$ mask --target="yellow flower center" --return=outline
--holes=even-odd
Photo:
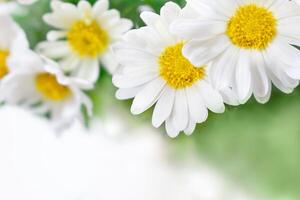
[[[9,69],[7,65],[7,57],[9,56],[9,52],[4,50],[0,50],[0,79],[2,78],[9,73]]]
[[[167,83],[171,87],[175,89],[180,89],[192,86],[196,82],[201,79],[205,77],[205,66],[200,67],[196,67],[189,62],[182,54],[182,49],[184,44],[185,43],[181,42],[175,45],[167,47],[161,54],[159,58],[159,67],[160,75]]]
[[[57,80],[55,76],[51,74],[47,73],[41,73],[37,75],[35,79],[36,88],[42,95],[45,99],[53,101],[61,101],[65,99],[70,96],[71,92],[69,88],[60,84]]]
[[[75,23],[74,23],[67,34],[67,39],[69,44],[73,51],[77,53],[79,56],[84,57],[97,57],[107,49],[109,41],[109,37],[107,32],[95,21],[90,21],[92,22],[88,23],[84,21],[79,21]]]
[[[252,4],[240,6],[236,11],[233,17],[228,21],[227,28],[226,32],[232,43],[239,47],[247,49],[251,49],[262,50],[266,49],[268,45],[272,42],[275,37],[277,33],[277,21],[272,12],[263,7]]]

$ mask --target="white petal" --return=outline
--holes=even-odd
[[[157,21],[158,21],[160,16],[158,14],[151,12],[147,11],[145,11],[141,13],[141,16],[140,16],[144,23],[149,26],[154,26]]]
[[[232,88],[228,87],[224,87],[226,88],[220,88],[219,91],[220,93],[223,98],[224,103],[229,104],[227,105],[238,106],[240,104],[236,93],[234,92]]]
[[[175,128],[172,123],[170,117],[168,120],[167,118],[165,125],[167,133],[171,138],[174,138],[178,136],[180,132],[180,131]]]
[[[175,95],[175,91],[172,89],[168,87],[165,87],[165,88],[157,102],[155,108],[153,112],[152,121],[153,126],[157,128],[162,125],[163,122],[171,115],[174,103]]]
[[[243,104],[247,102],[251,96],[252,94],[252,85],[251,74],[250,67],[251,69],[250,62],[250,54],[247,54],[249,53],[245,51],[241,51],[239,55],[238,64],[237,62],[236,69],[235,82],[235,86],[237,90],[238,97],[241,103]]]
[[[39,44],[37,48],[40,53],[50,58],[55,59],[59,59],[69,55],[72,54],[71,50],[67,42],[65,41],[57,41],[55,42],[43,42]]]
[[[47,35],[47,39],[50,41],[55,41],[66,37],[67,33],[66,31],[50,31]]]
[[[96,1],[96,2],[93,7],[93,10],[94,16],[100,15],[101,14],[109,9],[109,4],[108,0],[100,0]]]
[[[141,87],[130,88],[126,89],[122,88],[123,89],[118,89],[116,93],[116,98],[120,100],[125,100],[133,98],[142,90],[144,86],[139,86]]]
[[[202,100],[201,94],[197,88],[195,87],[197,86],[193,86],[187,89],[186,90],[187,98],[188,100],[189,112],[191,119],[189,120],[192,120],[198,123],[202,123],[202,122],[206,121],[206,120],[208,116],[208,111]]]
[[[92,7],[90,3],[88,1],[84,0],[80,0],[78,4],[78,7],[81,12],[85,14],[87,13],[91,13],[92,9]]]
[[[187,136],[193,135],[192,134],[194,131],[196,127],[196,123],[190,120],[188,126],[184,131]]]
[[[143,90],[138,93],[135,98],[132,104],[131,109],[132,114],[137,115],[142,113],[149,108],[156,102],[160,95],[166,83],[162,79],[158,78],[157,78],[144,87]]]
[[[81,61],[81,59],[76,55],[72,53],[72,54],[69,55],[61,59],[59,62],[62,69],[63,70],[66,72],[72,72],[79,68],[80,67]]]
[[[117,61],[116,56],[110,49],[109,51],[108,51],[104,54],[102,56],[100,60],[103,65],[107,70],[110,74],[114,74],[117,70],[119,66],[119,62]]]
[[[218,113],[223,113],[225,110],[225,108],[222,97],[216,90],[212,88],[212,86],[205,81],[201,81],[197,83],[197,86],[201,94],[201,96],[207,108],[213,112]]]
[[[181,10],[181,9],[176,3],[172,2],[167,2],[161,9],[160,14],[166,24],[167,25],[169,26],[172,22],[180,16]]]
[[[172,122],[176,129],[180,130],[184,130],[187,127],[189,119],[189,113],[188,109],[186,93],[185,90],[176,90],[174,107],[172,115]]]
[[[77,72],[75,72],[76,76],[92,82],[95,83],[97,80],[99,76],[100,72],[99,61],[96,59],[85,59],[84,61],[83,59],[81,66],[79,67]]]
[[[234,77],[236,62],[237,64],[237,58],[239,50],[235,46],[231,46],[223,52],[217,60],[213,61],[212,65],[209,69],[209,74],[212,83],[215,88],[223,88],[232,85],[232,81]]]
[[[183,20],[178,20],[173,24],[171,26],[171,32],[176,34],[177,36],[182,37],[183,35],[184,39],[188,39],[186,40],[194,39],[198,39],[202,40],[214,37],[225,32],[226,28],[226,22],[215,20],[201,20],[181,19]]]
[[[262,54],[260,52],[258,53],[253,53],[252,56],[252,61],[251,72],[252,76],[253,92],[255,97],[259,97],[257,98],[260,102],[261,98],[267,100],[269,98],[262,98],[268,96],[269,96],[271,89],[271,84],[266,72],[265,68],[266,68],[265,62]],[[261,102],[262,103],[267,103],[265,102]]]
[[[156,73],[150,73],[146,72],[148,73],[140,73],[142,74],[137,73],[130,75],[121,75],[117,74],[113,76],[113,83],[116,87],[123,88],[129,88],[134,87],[145,84],[146,83],[153,80],[158,77],[158,74]]]
[[[213,59],[217,57],[220,54],[226,49],[227,49],[230,44],[229,40],[227,36],[222,35],[213,38],[209,40],[202,41],[198,40],[192,40],[185,45],[183,49],[183,54],[195,65],[200,67],[208,63]]]

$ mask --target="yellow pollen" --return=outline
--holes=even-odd
[[[259,6],[255,4],[250,4],[248,5],[240,6],[236,11],[233,17],[228,21],[226,34],[227,34],[233,44],[237,46],[245,49],[249,49],[262,50],[266,49],[271,42],[272,42],[275,37],[277,33],[277,20],[274,16],[272,12],[263,7]]]
[[[160,75],[167,83],[171,87],[175,89],[181,89],[192,86],[196,82],[204,78],[205,76],[205,66],[196,67],[189,62],[182,54],[182,49],[184,44],[185,43],[181,42],[175,45],[167,47],[161,54],[159,58],[159,67]]]
[[[67,39],[70,46],[75,53],[82,57],[96,57],[100,55],[107,49],[109,41],[109,37],[107,32],[95,21],[90,21],[92,22],[88,23],[84,21],[78,21],[72,25],[68,33],[67,34]]]
[[[51,74],[47,73],[41,73],[37,75],[35,79],[36,88],[42,95],[45,99],[53,101],[60,101],[64,100],[70,96],[71,92],[69,88],[60,84],[57,80],[55,76]]]
[[[7,57],[9,56],[9,52],[5,50],[0,50],[0,79],[2,78],[9,73],[9,69],[7,65]]]

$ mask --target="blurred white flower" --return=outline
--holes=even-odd
[[[10,14],[12,12],[17,8],[17,4],[14,2],[12,2],[0,1],[0,14]]]
[[[255,0],[245,0],[241,1],[231,0],[222,1],[216,0],[204,1],[206,0],[187,0],[187,5],[198,14],[192,19],[180,19],[171,26],[172,32],[183,37],[188,41],[183,48],[183,53],[196,67],[200,64],[213,61],[211,69],[212,82],[218,87],[221,85],[231,85],[239,99],[240,103],[246,103],[253,93],[257,101],[261,103],[266,103],[269,99],[271,94],[272,86],[271,82],[279,89],[286,93],[291,93],[294,88],[298,86],[300,77],[300,51],[290,44],[300,46],[300,31],[299,27],[300,19],[300,8],[294,1],[284,0],[269,0],[265,1]]]
[[[300,0],[292,0],[294,1],[298,4],[300,5]]]
[[[27,5],[32,4],[38,1],[39,0],[19,0],[17,1],[21,4],[23,4]]]
[[[118,65],[111,50],[111,45],[118,41],[122,35],[132,27],[132,22],[126,19],[120,18],[120,13],[114,9],[109,10],[109,4],[108,0],[98,0],[92,8],[89,2],[83,0],[78,3],[78,6],[68,3],[64,3],[59,1],[52,1],[51,5],[53,10],[53,12],[44,16],[44,20],[49,24],[60,30],[48,32],[48,41],[40,44],[38,48],[41,53],[50,58],[57,59],[64,71],[69,72],[72,76],[76,76],[95,82],[99,75],[100,62],[109,72],[113,73],[116,69]]]
[[[0,14],[9,14],[13,12],[17,12],[18,14],[18,10],[19,8],[18,3],[24,5],[29,5],[34,3],[39,0],[21,0],[15,1],[17,0],[12,1],[4,0],[0,0]]]
[[[9,60],[13,57],[15,51],[21,51],[25,50],[29,48],[29,45],[24,32],[22,30],[8,15],[4,14],[0,15],[0,67],[0,81],[8,74],[15,69],[15,66],[9,64]]]
[[[161,10],[160,15],[150,12],[144,12],[140,15],[147,26],[139,29],[130,31],[124,36],[124,40],[118,43],[114,49],[118,60],[122,66],[120,72],[115,74],[113,78],[113,83],[120,88],[117,92],[116,96],[120,99],[127,99],[134,98],[133,104],[130,111],[134,114],[140,114],[152,106],[156,103],[153,115],[152,122],[154,127],[159,127],[165,122],[167,132],[169,136],[175,137],[182,131],[189,135],[194,131],[196,124],[203,122],[207,119],[208,113],[208,109],[216,113],[223,113],[225,108],[221,94],[211,86],[209,75],[209,64],[203,63],[197,66],[192,65],[182,54],[182,48],[185,42],[180,38],[170,33],[169,29],[174,20],[178,19],[181,14],[181,8],[174,3],[168,2]]]
[[[29,50],[25,52],[15,52],[14,59],[9,60],[9,64],[19,68],[13,72],[8,74],[2,81],[0,99],[7,104],[23,106],[38,114],[44,115],[48,115],[55,129],[59,131],[72,123],[77,118],[81,118],[81,109],[84,105],[91,116],[91,110],[92,104],[86,95],[82,92],[80,88],[85,89],[90,89],[91,85],[87,82],[80,79],[65,77],[56,63],[40,56]]]

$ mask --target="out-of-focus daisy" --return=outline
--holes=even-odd
[[[214,112],[219,113],[224,112],[225,108],[221,94],[211,86],[208,71],[209,66],[204,63],[197,66],[192,65],[182,54],[182,48],[185,42],[182,38],[174,36],[169,30],[171,23],[181,15],[181,11],[180,7],[173,3],[167,3],[161,10],[160,15],[150,12],[144,12],[140,15],[147,26],[139,29],[130,31],[124,36],[124,40],[116,45],[114,48],[116,56],[122,67],[119,72],[113,76],[113,83],[120,88],[117,92],[116,96],[120,99],[126,99],[135,98],[130,111],[134,114],[139,114],[156,104],[153,115],[152,122],[154,127],[159,127],[165,122],[166,129],[169,136],[176,137],[182,131],[189,135],[193,132],[197,123],[204,122],[207,118],[209,109]]]
[[[292,0],[294,1],[298,4],[300,5],[300,0]]]
[[[99,64],[101,63],[109,72],[113,73],[116,69],[118,65],[111,50],[111,45],[120,39],[120,37],[132,27],[132,22],[126,19],[120,18],[120,13],[114,9],[109,10],[109,4],[108,0],[98,0],[93,7],[86,1],[82,0],[76,6],[69,3],[65,3],[58,1],[52,1],[51,5],[53,10],[53,12],[44,16],[44,20],[49,24],[60,30],[48,32],[48,41],[40,44],[39,49],[41,53],[50,58],[58,60],[63,70],[72,74],[71,75],[80,77],[95,82],[99,75]]]
[[[6,76],[2,81],[0,99],[7,104],[23,106],[38,114],[50,116],[49,117],[55,129],[60,130],[69,125],[77,118],[81,118],[81,112],[82,106],[86,107],[89,114],[91,114],[91,109],[92,105],[88,97],[82,92],[80,88],[86,89],[90,89],[91,85],[85,81],[75,78],[65,77],[55,62],[42,58],[35,53],[29,50],[20,54],[18,53],[14,54],[14,59],[9,60],[9,63],[19,68]]]
[[[258,102],[264,103],[269,100],[271,92],[271,82],[282,91],[286,93],[291,93],[298,84],[300,77],[300,52],[291,44],[300,46],[300,8],[295,2],[287,0],[245,0],[241,1],[231,0],[212,0],[208,1],[204,0],[187,0],[188,7],[198,13],[198,18],[190,19],[181,19],[174,23],[172,27],[172,32],[184,37],[188,42],[184,45],[183,53],[194,65],[198,66],[203,63],[214,61],[211,70],[212,80],[217,85],[230,84],[236,92],[241,103],[245,103],[253,93]]]
[[[0,0],[0,14],[9,14],[15,10],[17,6],[15,2],[9,2],[2,0],[2,1]]]
[[[20,4],[29,5],[34,3],[38,1],[39,0],[18,0],[18,1]]]
[[[18,4],[17,3],[25,5],[29,5],[34,3],[39,0],[21,0],[15,1],[11,0],[13,1],[7,0],[0,0],[0,14],[9,14],[17,10],[18,6]]]
[[[0,15],[0,69],[0,81],[8,74],[15,69],[15,66],[11,65],[8,64],[8,62],[13,56],[14,52],[19,51],[27,50],[29,47],[26,37],[24,33],[20,27],[7,15]]]

